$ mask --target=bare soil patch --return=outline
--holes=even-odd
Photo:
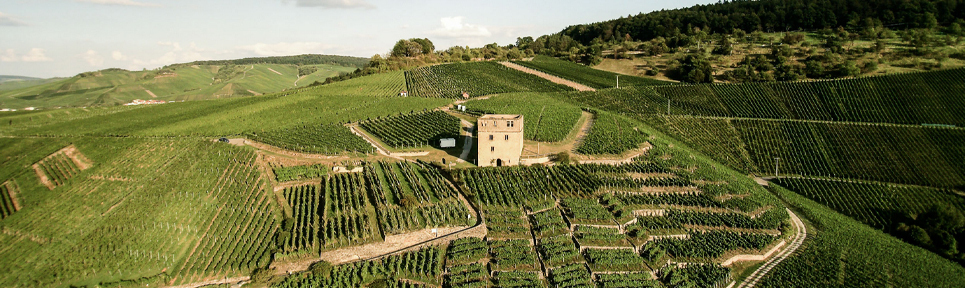
[[[266,68],[270,71],[279,75],[283,75],[283,74],[271,68]]]
[[[596,91],[594,88],[565,79],[532,69],[511,62],[505,61],[499,63],[507,67],[518,70],[525,73],[532,74],[547,80],[554,83],[568,86],[576,90],[581,91]]]
[[[17,197],[18,197],[19,189],[16,184],[13,180],[9,180],[2,184],[7,187],[8,195],[14,207],[14,211],[19,211],[22,207]]]
[[[157,97],[152,91],[145,89],[144,91],[153,98],[157,98]]]

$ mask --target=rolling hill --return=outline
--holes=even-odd
[[[83,73],[64,79],[30,80],[0,84],[0,108],[21,109],[27,107],[40,108],[106,106],[128,103],[135,99],[176,101],[213,99],[266,94],[309,85],[343,73],[351,72],[361,67],[368,61],[364,58],[320,55],[304,55],[287,57],[252,58],[220,61],[203,61],[172,65],[151,71],[129,71],[121,69],[109,69]]]

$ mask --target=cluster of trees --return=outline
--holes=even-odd
[[[958,248],[965,248],[962,244],[965,239],[965,215],[959,210],[949,206],[937,205],[914,217],[899,214],[895,216],[901,219],[894,229],[898,236],[907,241],[954,260],[965,265],[965,252]]]
[[[568,27],[560,33],[588,46],[596,39],[607,41],[619,40],[628,36],[642,41],[662,37],[669,39],[677,37],[684,31],[692,31],[695,26],[708,33],[732,33],[737,29],[752,31],[816,30],[837,27],[847,27],[851,29],[864,29],[878,22],[888,27],[913,28],[935,28],[940,24],[947,25],[965,17],[965,0],[927,0],[905,1],[894,0],[876,1],[846,0],[763,0],[759,1],[725,1],[707,5],[699,5],[684,9],[664,10],[596,23]]]

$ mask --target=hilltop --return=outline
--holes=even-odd
[[[218,61],[202,61],[171,65],[148,71],[129,71],[121,69],[110,69],[81,73],[71,78],[35,79],[19,82],[10,82],[0,85],[0,108],[21,109],[27,107],[36,107],[40,108],[106,106],[128,103],[135,99],[174,101],[213,99],[266,94],[310,85],[316,82],[323,82],[327,78],[355,71],[369,61],[365,58],[322,55],[302,55],[282,57],[252,58]]]

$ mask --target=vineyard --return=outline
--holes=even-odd
[[[347,128],[341,125],[323,124],[321,125],[309,125],[273,130],[265,132],[249,132],[244,135],[255,141],[293,151],[334,155],[341,154],[346,152],[375,154],[375,148],[359,136],[355,135]]]
[[[47,157],[33,165],[33,167],[42,183],[52,190],[57,187],[63,185],[71,178],[82,170],[74,160],[69,157],[69,156],[62,150]]]
[[[405,72],[406,84],[412,96],[434,98],[461,98],[463,92],[467,93],[472,97],[511,92],[538,92],[571,91],[572,89],[564,85],[552,83],[537,76],[506,67],[495,62],[471,62],[467,63],[456,63],[416,68]]]
[[[965,282],[965,270],[962,266],[876,230],[846,216],[840,214],[818,203],[780,187],[772,187],[771,190],[794,207],[801,210],[804,216],[813,221],[817,231],[810,229],[804,247],[770,272],[757,286],[762,287],[882,287],[886,286],[901,287],[956,287]],[[890,271],[886,275],[880,271]]]
[[[647,141],[648,135],[641,132],[636,128],[636,124],[631,120],[605,112],[595,110],[593,126],[577,148],[576,152],[582,154],[590,155],[611,154],[621,154],[627,151],[639,148],[641,144]]]
[[[390,117],[361,121],[360,126],[386,144],[394,148],[413,147],[420,147],[426,145],[432,145],[442,138],[455,138],[460,135],[461,125],[459,119],[442,111],[434,110],[426,112],[411,113]]]
[[[272,169],[277,181],[282,182],[292,181],[304,179],[314,179],[326,176],[329,168],[321,164],[315,164],[313,165],[285,167],[276,167]]]
[[[37,181],[37,175],[29,168],[23,168],[15,176],[19,197],[32,204],[3,219],[4,230],[14,234],[0,236],[9,249],[0,252],[0,258],[5,263],[0,281],[5,286],[50,286],[87,285],[139,278],[135,283],[151,283],[191,281],[217,275],[244,275],[254,268],[269,263],[277,219],[266,190],[267,183],[253,165],[254,153],[237,147],[199,140],[141,139],[74,139],[73,144],[97,165],[57,188],[58,193],[37,193],[48,189]]]
[[[617,75],[619,75],[619,87],[640,86],[663,85],[671,84],[668,82],[619,74],[591,68],[583,65],[546,56],[538,55],[530,61],[514,61],[512,62],[520,65],[582,84],[598,89],[617,87]]]
[[[465,103],[468,112],[475,115],[492,114],[518,114],[523,115],[524,119],[528,119],[524,128],[524,137],[529,140],[548,142],[556,142],[564,140],[580,120],[581,114],[579,107],[559,101],[545,93],[508,93],[493,96],[483,100],[472,100]]]
[[[16,195],[20,192],[14,181],[11,180],[0,184],[0,220],[7,217],[11,215],[15,212],[21,209],[19,202]]]

